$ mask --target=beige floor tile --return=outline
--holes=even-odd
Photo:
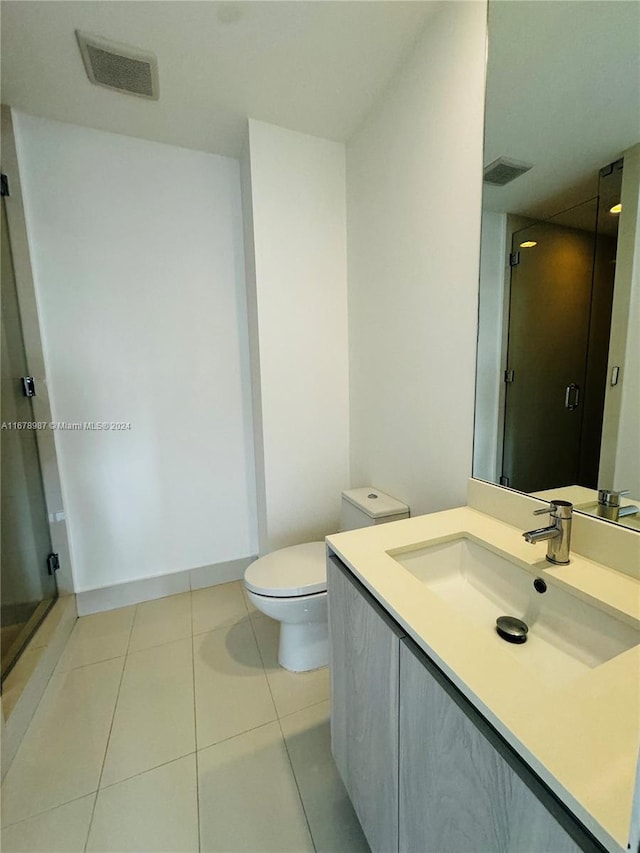
[[[44,646],[34,647],[30,645],[22,653],[18,661],[2,684],[2,691],[3,711],[6,719],[9,717],[43,654],[46,650]]]
[[[101,786],[109,785],[190,753],[195,750],[193,672],[191,637],[130,654],[127,658],[107,752]]]
[[[245,620],[230,627],[194,636],[195,691],[196,703],[196,724],[198,748],[202,748],[275,720],[277,716],[249,620]]]
[[[368,853],[369,848],[330,752],[329,702],[323,702],[318,705],[303,710],[284,718],[280,722],[317,853]]]
[[[302,673],[292,673],[280,666],[277,659],[279,628],[278,622],[265,616],[252,619],[252,625],[255,633],[271,691],[279,716],[284,716],[323,701],[329,698],[330,680],[328,667]]]
[[[71,601],[69,596],[61,596],[55,603],[29,643],[29,648],[38,648],[46,646],[50,643],[55,632],[62,619],[68,618],[68,612],[71,607],[77,615],[75,602]]]
[[[191,592],[184,593],[142,603],[137,606],[130,640],[129,651],[131,652],[159,645],[191,636]]]
[[[3,802],[3,820],[5,825],[19,821],[92,792],[96,790],[108,740],[124,659],[120,658],[56,674],[50,682],[2,786]]]
[[[93,810],[95,794],[90,795],[63,805],[39,815],[13,825],[2,830],[2,841],[1,848],[4,853],[77,853],[83,853],[87,839]]]
[[[247,617],[247,609],[242,590],[242,584],[238,581],[192,591],[193,634],[198,634],[229,626]]]
[[[87,848],[92,853],[146,853],[153,850],[159,853],[185,853],[199,850],[196,768],[194,753],[99,791]]]
[[[132,606],[82,617],[77,620],[58,664],[59,671],[102,661],[122,656],[126,653],[136,606]]]
[[[278,724],[272,723],[198,752],[198,767],[201,850],[231,853],[302,853],[313,850],[303,810]]]

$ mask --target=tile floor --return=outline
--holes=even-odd
[[[329,746],[329,671],[292,674],[277,666],[277,623],[254,611],[237,582],[170,597],[79,619],[2,787],[2,851],[121,853],[204,851],[259,853],[318,851],[366,853],[368,847],[331,758]]]

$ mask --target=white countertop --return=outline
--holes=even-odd
[[[517,658],[517,649],[462,617],[385,552],[429,544],[439,540],[465,535],[478,539],[539,577],[558,585],[633,624],[640,624],[640,581],[572,553],[569,566],[553,566],[545,560],[546,542],[530,546],[522,537],[522,530],[469,507],[460,508],[333,535],[326,542],[383,606],[591,832],[610,851],[626,850],[640,737],[640,645],[567,681],[540,678]]]

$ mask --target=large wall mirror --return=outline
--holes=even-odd
[[[473,476],[543,498],[565,497],[578,509],[640,531],[640,55],[640,3],[611,0],[558,0],[523,2],[490,0],[484,159],[484,176]]]

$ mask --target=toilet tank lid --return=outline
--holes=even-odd
[[[379,490],[374,487],[363,487],[342,492],[342,497],[367,514],[370,518],[377,518],[396,515],[405,514],[409,512],[409,507],[401,502]]]

